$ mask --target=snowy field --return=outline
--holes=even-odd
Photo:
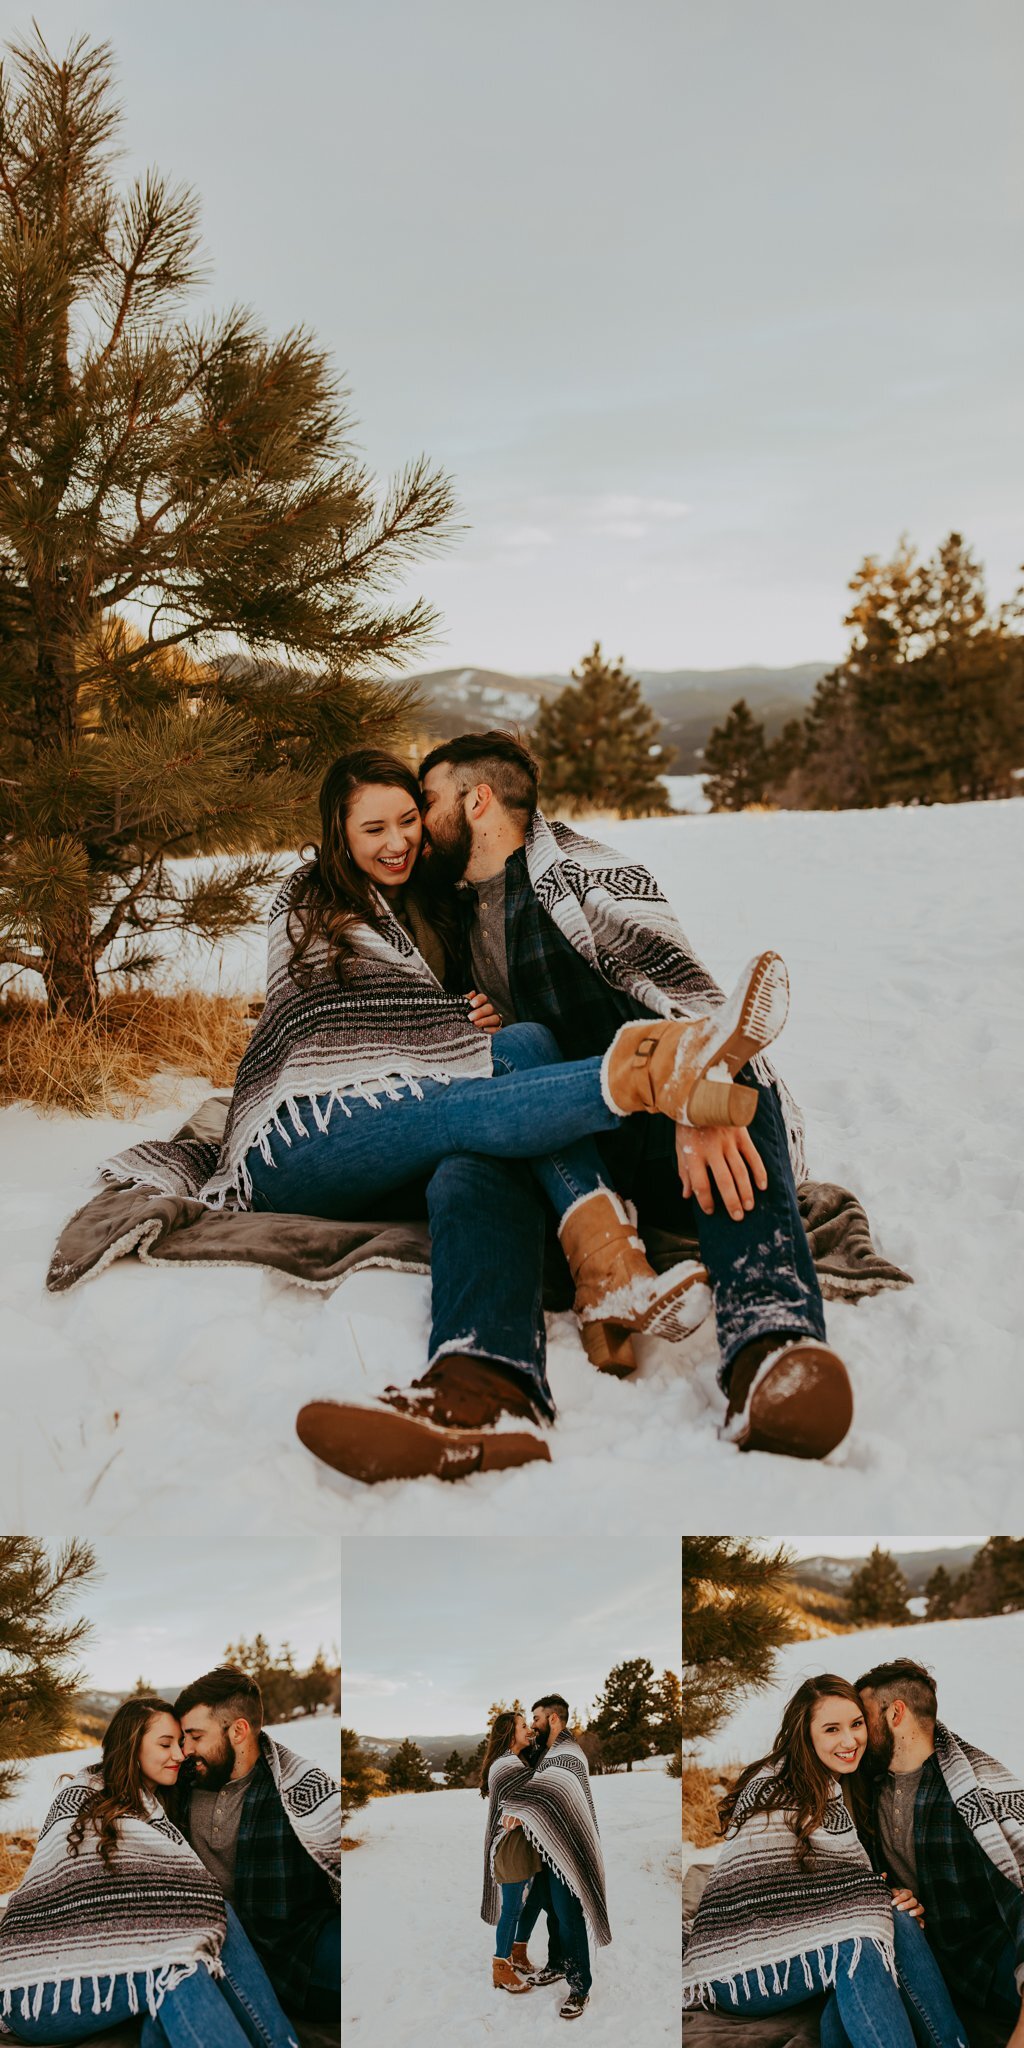
[[[694,944],[726,984],[760,946],[775,945],[790,963],[794,1005],[777,1060],[808,1117],[811,1173],[847,1184],[866,1202],[878,1248],[916,1275],[916,1287],[829,1311],[829,1334],[850,1367],[858,1407],[852,1436],[824,1466],[738,1453],[716,1436],[722,1416],[710,1322],[681,1347],[641,1343],[641,1373],[626,1385],[591,1371],[568,1316],[550,1324],[550,1377],[560,1411],[551,1464],[462,1483],[360,1488],[318,1468],[294,1437],[294,1414],[309,1398],[377,1391],[422,1370],[428,1329],[428,1282],[413,1275],[362,1272],[326,1300],[259,1273],[145,1270],[127,1261],[67,1297],[47,1297],[43,1276],[60,1224],[91,1192],[96,1161],[142,1134],[165,1135],[207,1089],[188,1083],[134,1124],[41,1117],[23,1107],[0,1112],[0,1430],[5,1524],[54,1534],[87,1526],[94,1540],[173,1545],[184,1527],[205,1547],[250,1521],[298,1544],[331,1535],[501,1534],[558,1496],[570,1525],[630,1529],[767,1529],[913,1532],[929,1525],[1016,1527],[1023,1439],[1020,1054],[1024,993],[1016,882],[1024,857],[1024,803],[1010,802],[927,810],[691,817],[601,827],[627,855],[648,862],[663,882]],[[208,986],[260,986],[262,940],[187,960]]]
[[[908,1627],[883,1627],[786,1646],[779,1654],[772,1688],[746,1697],[720,1733],[698,1747],[697,1761],[709,1764],[748,1763],[769,1750],[788,1699],[805,1678],[826,1671],[854,1682],[876,1664],[904,1656],[924,1665],[933,1675],[937,1684],[939,1718],[960,1736],[997,1757],[1006,1767],[1024,1777],[1024,1724],[1019,1707],[1024,1686],[1024,1612],[1010,1615],[927,1623]]]
[[[353,1814],[349,1829],[361,1845],[342,1857],[342,1903],[346,1964],[343,1979],[343,2039],[354,2048],[420,2048],[429,2039],[453,2048],[477,2048],[481,2042],[528,2045],[562,2034],[558,2011],[565,1985],[543,1986],[518,1999],[494,1990],[490,1979],[495,1932],[479,1918],[483,1870],[483,1801],[471,1790],[386,1797]],[[627,2042],[651,2047],[679,2039],[679,1785],[662,1771],[597,1777],[591,1781],[605,1856],[611,1945],[591,1953],[594,1987],[584,2023],[590,2048],[620,2048]],[[531,1958],[544,1959],[543,1922],[531,1938]]]
[[[11,1834],[39,1829],[60,1780],[99,1761],[101,1752],[96,1748],[67,1751],[34,1758],[19,1767],[19,1780],[13,1794],[0,1805],[0,1829]],[[309,1716],[286,1724],[269,1726],[267,1732],[303,1758],[337,1777],[340,1766],[340,1719],[336,1715]]]

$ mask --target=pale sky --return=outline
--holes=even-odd
[[[58,47],[82,29],[117,46],[131,163],[152,162],[199,187],[211,264],[210,304],[249,303],[277,330],[308,323],[346,373],[366,460],[381,475],[422,450],[453,473],[470,531],[447,560],[422,563],[415,585],[443,609],[447,626],[427,665],[475,664],[525,672],[566,669],[596,637],[637,668],[826,661],[842,653],[846,583],[865,553],[890,551],[904,529],[926,550],[959,526],[986,563],[995,596],[1010,595],[1024,551],[1021,522],[1024,133],[1019,117],[1024,15],[1016,0],[874,0],[812,8],[803,0],[519,0],[181,0],[170,10],[115,0],[33,0],[43,32]]]
[[[391,1736],[470,1733],[484,1728],[489,1705],[518,1696],[528,1708],[541,1694],[559,1690],[584,1719],[613,1665],[633,1657],[648,1656],[657,1671],[680,1668],[680,1577],[678,1544],[669,1530],[662,1550],[607,1541],[587,1530],[553,1543],[542,1528],[511,1526],[503,1540],[379,1539],[342,1559],[342,1720],[364,1735]]]

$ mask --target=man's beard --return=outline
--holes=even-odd
[[[873,1775],[882,1776],[889,1772],[895,1747],[894,1731],[886,1724],[884,1733],[870,1738],[865,1761],[869,1771]]]
[[[527,1747],[521,1752],[521,1758],[533,1769],[546,1751],[548,1738],[546,1732],[536,1732]]]
[[[464,877],[472,853],[473,835],[464,811],[454,805],[452,810],[428,829],[428,843],[425,873],[429,885],[452,886]]]
[[[222,1739],[223,1746],[220,1754],[214,1758],[191,1756],[183,1767],[179,1777],[188,1771],[187,1782],[194,1786],[218,1791],[230,1780],[235,1762],[235,1754],[225,1733]]]

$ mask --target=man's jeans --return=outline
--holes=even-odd
[[[292,2012],[292,2017],[305,2020],[340,2023],[341,1993],[341,1916],[337,1914],[325,1923],[316,1940],[305,1996]]]
[[[753,1208],[737,1221],[731,1219],[712,1181],[714,1207],[709,1216],[682,1193],[676,1161],[674,1127],[660,1116],[632,1116],[620,1133],[602,1141],[600,1149],[614,1183],[636,1202],[641,1227],[695,1234],[712,1283],[720,1354],[719,1384],[726,1393],[732,1361],[744,1346],[760,1336],[826,1338],[821,1294],[799,1208],[782,1112],[775,1088],[758,1084],[747,1068],[737,1078],[758,1089],[758,1108],[749,1131],[769,1176],[766,1190],[753,1189]]]
[[[201,1966],[163,1996],[156,2019],[146,2015],[141,2032],[141,2048],[298,2048],[294,2031],[277,2001],[265,1971],[230,1905],[227,1909],[227,1934],[221,1953],[224,1976],[216,1980]],[[81,1985],[80,2012],[73,2011],[71,1984],[64,1986],[55,2012],[52,1991],[45,1993],[38,2019],[22,2017],[19,1992],[14,1995],[10,2020],[20,2039],[33,2044],[76,2043],[117,2026],[136,2012],[147,2013],[145,1972],[134,1974],[134,1999],[126,1975],[111,1981],[102,1972],[99,1981],[104,2010],[95,2012],[91,1977]]]
[[[582,1908],[576,1896],[555,1872],[549,1871],[550,1896],[557,1925],[566,1979],[570,1991],[582,1996],[588,1996],[592,1981],[586,1923]]]
[[[820,2024],[822,2048],[929,2048],[967,2048],[965,2037],[933,1954],[918,1923],[905,1913],[893,1912],[898,1986],[894,1983],[876,1947],[864,1941],[853,1975],[849,1968],[857,1945],[848,1940],[840,1944],[834,1988],[824,1984],[821,1965],[824,1950],[811,1951],[777,1967],[787,1989],[759,1988],[755,1971],[748,1971],[738,1984],[736,2000],[726,1982],[713,1985],[716,2007],[731,2015],[765,2015],[799,2006],[823,1992],[831,1991]],[[808,1986],[805,1966],[813,1982]]]
[[[532,1879],[525,1903],[520,1914],[516,1935],[517,1942],[528,1943],[542,1911],[547,1914],[547,1968],[563,1969],[564,1963],[550,1889],[550,1871],[545,1865]]]
[[[984,1997],[984,2009],[986,2013],[1012,2024],[1021,2017],[1022,1999],[1016,1984],[1016,1945],[1012,1939],[1008,1939],[999,1956],[991,1983]],[[950,1966],[945,1956],[940,1955],[940,1967],[954,1997],[961,1995],[967,2004],[976,2007],[981,2004],[977,1988],[958,1983],[956,1969]]]

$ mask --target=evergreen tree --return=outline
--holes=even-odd
[[[335,1711],[340,1711],[340,1673],[337,1667],[329,1664],[324,1655],[322,1648],[318,1648],[315,1656],[308,1668],[297,1675],[295,1688],[297,1705],[303,1714],[314,1714],[323,1707],[330,1707]]]
[[[703,751],[702,768],[706,776],[705,793],[713,811],[741,811],[750,805],[764,803],[767,799],[771,774],[770,757],[763,724],[755,718],[745,699],[741,698],[731,708],[724,723],[712,729]]]
[[[542,704],[531,737],[531,749],[541,765],[541,799],[549,809],[564,809],[570,814],[606,808],[628,818],[664,812],[669,808],[668,792],[659,778],[671,762],[671,753],[660,746],[660,724],[643,699],[640,682],[628,675],[620,661],[611,664],[604,656],[598,642],[572,673],[574,680],[553,701]]]
[[[385,1767],[385,1774],[389,1790],[393,1793],[431,1791],[433,1787],[428,1762],[422,1751],[410,1738],[406,1738],[389,1758]]]
[[[343,1727],[340,1731],[341,1755],[341,1802],[343,1813],[364,1806],[371,1796],[374,1768],[373,1758],[362,1748],[360,1738],[354,1730]]]
[[[157,1696],[157,1688],[144,1677],[140,1675],[136,1681],[130,1697],[144,1698]]]
[[[0,1800],[9,1795],[18,1781],[17,1761],[58,1749],[74,1726],[73,1706],[83,1678],[73,1662],[91,1630],[86,1618],[65,1619],[66,1608],[96,1576],[94,1552],[80,1540],[67,1543],[51,1562],[41,1541],[23,1536],[0,1536]]]
[[[1009,1613],[1024,1608],[1024,1539],[995,1537],[988,1540],[975,1557],[968,1571],[957,1583],[958,1600],[956,1612],[968,1616]]]
[[[943,1620],[951,1617],[954,1610],[954,1583],[949,1573],[944,1566],[939,1565],[928,1579],[925,1589],[927,1601],[926,1619],[931,1620]]]
[[[687,1744],[712,1735],[728,1719],[743,1692],[761,1689],[771,1682],[777,1649],[796,1638],[796,1628],[784,1600],[792,1557],[783,1547],[763,1551],[755,1538],[687,1536],[682,1541],[683,1629],[682,1734]]]
[[[876,1544],[866,1564],[852,1577],[849,1594],[849,1611],[851,1622],[856,1626],[869,1626],[883,1623],[906,1624],[911,1618],[908,1606],[909,1586],[895,1558]]]
[[[486,1749],[486,1741],[481,1741],[467,1762],[464,1777],[464,1783],[469,1787],[479,1787],[480,1774]]]
[[[608,1675],[590,1724],[601,1737],[605,1761],[611,1765],[624,1763],[631,1772],[634,1760],[651,1755],[657,1747],[656,1723],[659,1715],[660,1699],[651,1662],[645,1658],[635,1658],[618,1664]]]
[[[665,1670],[657,1681],[654,1690],[656,1707],[655,1746],[658,1754],[679,1755],[682,1732],[682,1691],[680,1677],[675,1671]]]
[[[443,1768],[446,1788],[451,1789],[461,1788],[465,1784],[466,1774],[466,1760],[457,1749],[453,1749]]]
[[[300,843],[314,822],[313,797],[327,761],[355,741],[389,736],[400,727],[410,692],[380,679],[420,651],[436,621],[423,601],[391,606],[382,594],[408,563],[452,531],[450,484],[421,457],[380,496],[355,452],[344,394],[325,354],[301,327],[273,340],[245,309],[190,322],[185,305],[200,275],[196,197],[153,171],[119,189],[113,171],[119,118],[109,47],[80,38],[58,59],[38,36],[15,48],[0,93],[0,961],[40,974],[51,1005],[87,1015],[96,1004],[100,971],[144,972],[154,959],[151,933],[188,930],[214,943],[250,922],[272,870],[268,852]],[[181,872],[175,855],[224,855],[219,865]]]

